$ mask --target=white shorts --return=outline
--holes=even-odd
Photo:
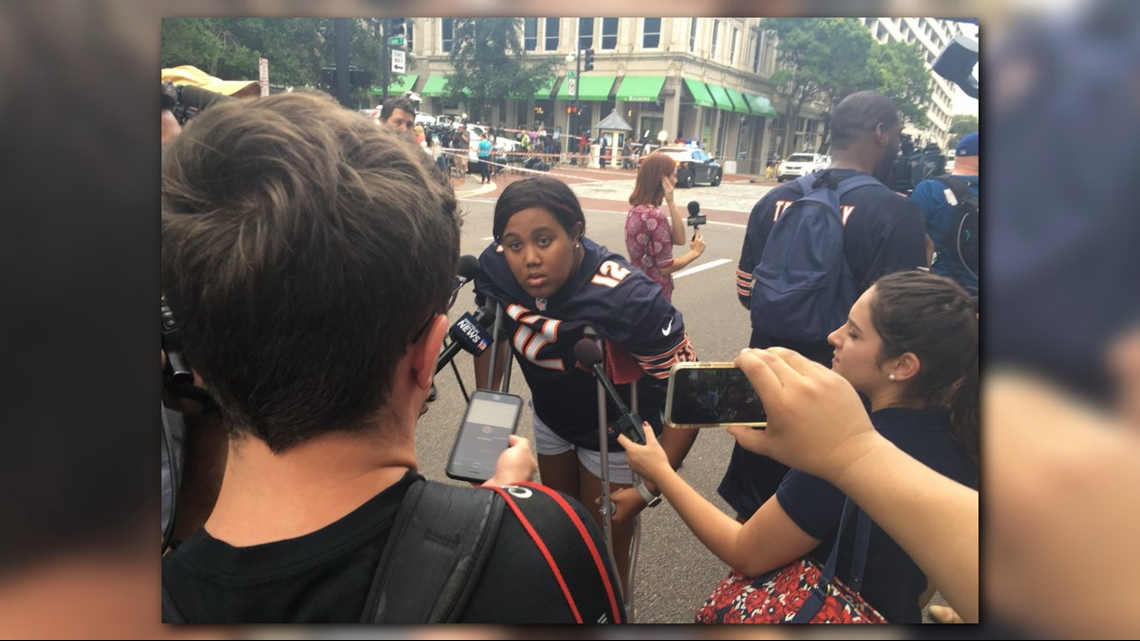
[[[539,418],[536,412],[532,412],[536,454],[550,456],[561,454],[576,448],[578,460],[594,477],[601,478],[601,452],[577,447],[559,436]],[[634,485],[633,473],[628,463],[625,451],[618,445],[614,445],[608,454],[609,466],[609,481],[616,484]]]

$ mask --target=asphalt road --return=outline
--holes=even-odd
[[[734,285],[735,266],[743,238],[745,214],[768,187],[745,183],[678,191],[677,201],[682,204],[697,198],[710,212],[710,225],[702,230],[709,246],[704,255],[677,278],[674,299],[702,361],[729,361],[747,344],[750,331],[748,313],[736,300]],[[687,623],[718,582],[727,574],[728,568],[701,545],[666,501],[658,507],[643,511],[642,535],[635,582],[636,621],[643,623]],[[438,399],[417,426],[417,449],[422,472],[431,479],[446,481],[444,470],[465,407],[456,378],[449,367],[437,376]],[[624,219],[628,204],[622,202],[633,188],[630,174],[629,184],[602,184],[587,180],[574,187],[586,203],[587,237],[624,254]],[[728,460],[733,440],[721,430],[703,430],[681,471],[688,482],[725,511],[727,507],[715,492]],[[476,178],[460,188],[465,215],[460,253],[478,255],[490,241],[495,190],[482,194]],[[465,287],[451,313],[453,323],[465,311],[474,311],[473,294]],[[456,359],[465,385],[470,391],[474,382],[471,360],[463,354]],[[516,367],[509,390],[526,398],[529,393]],[[525,408],[518,434],[532,438],[531,416]]]

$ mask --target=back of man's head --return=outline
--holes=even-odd
[[[327,96],[298,92],[218,106],[197,117],[195,124],[172,143],[163,157],[163,289],[183,332],[188,358],[208,383],[232,432],[254,434],[277,453],[331,431],[353,431],[369,426],[391,390],[393,370],[426,322],[441,311],[454,281],[458,251],[458,222],[455,196],[420,149],[398,142],[395,133],[342,108]]]
[[[874,91],[862,91],[848,95],[833,110],[831,122],[831,145],[836,150],[848,150],[865,138],[874,134],[878,125],[891,126],[899,124],[899,115],[897,107],[891,100]]]
[[[978,132],[972,132],[963,136],[955,147],[955,163],[952,173],[962,175],[978,175],[979,171],[979,153],[980,149]]]

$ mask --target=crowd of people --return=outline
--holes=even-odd
[[[526,496],[536,472],[565,509],[534,518],[508,509],[450,620],[470,622],[620,622],[637,513],[667,498],[701,542],[747,581],[802,557],[824,558],[835,547],[843,560],[856,525],[835,534],[848,496],[873,520],[862,596],[890,622],[914,622],[933,589],[939,589],[966,620],[977,620],[978,314],[973,297],[957,283],[926,271],[926,217],[916,203],[877,186],[850,191],[841,202],[850,279],[859,287],[845,303],[845,322],[820,340],[794,340],[757,329],[737,361],[754,389],[727,388],[714,402],[727,415],[745,417],[761,402],[769,418],[767,429],[731,428],[738,444],[720,490],[737,514],[725,516],[677,474],[699,431],[674,428],[662,419],[670,366],[698,359],[682,314],[672,303],[673,273],[701,257],[705,239],[688,233],[673,198],[676,172],[671,158],[655,154],[639,168],[626,225],[627,258],[590,240],[582,206],[566,183],[542,175],[511,182],[496,200],[491,241],[479,257],[478,302],[500,309],[506,357],[515,359],[530,390],[535,444],[513,436],[490,481],[456,494],[461,502],[499,487]],[[384,104],[378,127],[316,92],[301,92],[211,105],[180,130],[163,118],[162,282],[196,378],[216,402],[225,439],[212,453],[218,479],[207,511],[183,521],[163,562],[163,619],[207,623],[364,621],[385,549],[400,537],[399,519],[427,481],[417,470],[414,430],[432,386],[458,263],[460,222],[455,194],[427,152],[432,144],[400,98]],[[846,98],[832,113],[836,181],[878,174],[896,152],[901,125],[893,103],[866,91]],[[604,367],[627,404],[635,394],[644,423],[644,446],[611,428],[606,465],[611,486],[603,489],[597,379],[578,365],[574,347],[589,331],[604,339]],[[754,310],[751,293],[775,222],[805,195],[797,182],[770,191],[753,210],[737,274],[740,301]],[[594,556],[551,571],[553,560],[567,554],[565,536],[535,545],[535,525],[575,530]],[[603,541],[598,496],[608,496],[613,540]],[[492,387],[496,373],[486,359],[475,363],[479,387]],[[689,252],[674,259],[671,247],[688,242]],[[618,418],[617,404],[606,400],[606,415]],[[613,564],[599,551],[612,544]]]

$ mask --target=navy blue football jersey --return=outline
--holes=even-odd
[[[517,283],[497,243],[493,243],[480,255],[480,272],[474,284],[477,295],[501,303],[506,337],[532,392],[535,413],[560,436],[576,446],[591,450],[599,450],[596,380],[593,373],[578,366],[573,350],[588,325],[607,341],[620,345],[634,357],[646,375],[638,381],[639,413],[660,434],[665,382],[674,362],[696,360],[695,351],[684,329],[683,316],[662,295],[660,286],[621,256],[583,237],[585,256],[579,269],[552,297],[536,300]],[[612,422],[619,418],[616,407],[607,401],[607,418]],[[619,393],[629,402],[629,385],[617,385]],[[611,447],[619,447],[611,429]]]

